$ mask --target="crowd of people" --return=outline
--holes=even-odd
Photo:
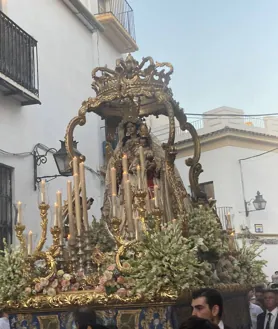
[[[231,329],[222,321],[222,316],[224,312],[224,305],[222,296],[220,292],[214,289],[208,288],[204,288],[193,292],[191,304],[192,312],[191,317],[181,325],[179,329]],[[277,292],[274,290],[266,290],[258,287],[248,293],[250,316],[250,329],[278,329],[278,320],[277,316],[278,312],[278,303]],[[78,309],[75,313],[75,325],[77,329],[118,329],[115,327],[106,327],[97,323],[97,317],[95,312],[91,309],[85,307]],[[9,317],[7,311],[1,309],[0,314],[0,329],[10,329]]]

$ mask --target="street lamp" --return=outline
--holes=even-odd
[[[256,197],[255,195],[255,199],[252,199],[248,202],[245,201],[245,207],[246,217],[248,217],[250,212],[259,211],[259,210],[263,210],[267,207],[266,206],[267,201],[263,199],[263,197],[258,190]],[[251,202],[252,202],[255,209],[254,210],[250,210],[249,211],[248,206],[250,206]]]
[[[70,167],[70,163],[71,159],[68,154],[65,145],[65,141],[60,141],[61,143],[61,147],[57,152],[53,154],[54,159],[56,163],[56,165],[60,175],[63,176],[71,176],[72,174],[72,168]],[[78,151],[77,146],[78,143],[75,141],[73,141],[73,147],[74,155],[77,157],[81,156],[81,153]]]
[[[65,145],[65,141],[60,141],[62,147],[58,151],[54,148],[48,148],[41,144],[36,144],[32,152],[33,156],[34,170],[34,190],[36,191],[38,182],[39,184],[43,178],[49,181],[58,177],[63,176],[67,177],[72,175],[72,170],[70,167],[70,163],[71,159],[68,154]],[[47,163],[47,157],[48,153],[52,153],[58,170],[59,174],[43,176],[39,177],[37,167],[41,165]],[[73,141],[73,146],[74,156],[81,157],[81,153],[78,151],[77,146],[78,143],[75,141]],[[42,155],[38,149],[40,149],[46,152]]]

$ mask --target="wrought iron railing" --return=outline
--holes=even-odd
[[[2,12],[0,10],[0,72],[29,91],[37,96],[39,95],[38,76],[38,66],[37,45],[37,41],[28,34]]]
[[[13,230],[12,207],[12,169],[4,165],[0,164],[0,250],[3,249],[3,240],[4,238],[9,245],[12,241]]]
[[[218,207],[216,208],[218,216],[221,222],[222,226],[224,230],[228,227],[225,226],[227,226],[226,217],[227,215],[232,213],[233,208],[231,207]]]
[[[112,13],[117,19],[120,23],[133,39],[134,40],[136,40],[135,32],[134,15],[132,7],[129,4],[126,0],[99,0],[98,3],[99,10],[99,14],[108,13]]]

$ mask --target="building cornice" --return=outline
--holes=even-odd
[[[208,133],[199,136],[200,141],[202,149],[202,152],[210,151],[211,150],[221,148],[227,146],[232,146],[244,148],[248,148],[260,150],[265,151],[272,147],[278,147],[278,137],[276,136],[254,131],[237,129],[225,126],[224,128]],[[190,138],[175,143],[176,147],[178,151],[178,158],[191,155],[193,152],[193,147],[194,147],[192,139]]]
[[[81,0],[62,0],[73,13],[89,30],[92,33],[98,30],[103,33],[104,29],[104,28],[102,24],[98,22],[98,21],[95,17],[80,1]]]

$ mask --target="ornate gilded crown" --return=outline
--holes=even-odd
[[[117,60],[115,71],[107,68],[108,67],[99,67],[93,70],[92,75],[93,78],[92,87],[95,91],[97,96],[105,94],[109,95],[112,91],[116,92],[121,90],[121,93],[126,95],[133,94],[132,90],[138,91],[138,88],[142,88],[146,90],[152,91],[164,89],[168,86],[172,72],[173,74],[173,66],[169,63],[155,63],[152,57],[143,58],[140,64],[129,54],[126,58]]]

